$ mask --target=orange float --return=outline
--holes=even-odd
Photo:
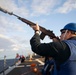
[[[33,63],[32,62],[31,67],[35,67],[36,65],[37,64]]]

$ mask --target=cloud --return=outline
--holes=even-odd
[[[29,51],[29,48],[27,42],[26,44],[27,40],[26,41],[21,43],[21,40],[20,42],[21,39],[17,40],[16,38],[12,39],[11,38],[6,36],[2,34],[0,34],[0,58],[2,59],[4,55],[6,55],[8,59],[9,58],[15,57],[15,54],[19,52],[21,54],[23,53],[21,52],[25,52],[22,54],[26,54],[26,56]],[[26,51],[27,51],[27,52],[26,53]],[[31,52],[31,51],[30,50],[30,52]]]
[[[46,15],[50,14],[50,13],[56,4],[58,3],[57,0],[33,0],[32,5],[31,3],[32,12],[33,10],[32,15],[42,15],[42,14]]]
[[[6,50],[11,50],[11,46],[16,43],[11,39],[1,34],[0,35],[0,49],[3,50],[1,49]]]
[[[0,49],[0,52],[3,52],[4,50],[5,49]]]
[[[0,15],[0,27],[5,28],[9,27],[8,26],[8,22],[9,22],[8,18],[7,18],[4,16]]]
[[[18,1],[17,3],[15,0],[0,0],[0,7],[4,8],[5,9],[10,12],[13,12],[20,15],[20,16],[24,16],[25,14],[26,18],[29,14],[29,11],[28,10],[25,6],[20,4],[21,5],[20,7],[18,3],[22,2],[19,0]]]
[[[21,46],[18,46],[17,44],[13,44],[15,45],[12,45],[12,50],[17,51],[19,50]]]
[[[48,15],[51,13],[53,13],[55,10],[55,14],[56,12],[61,13],[67,13],[74,9],[76,9],[76,0],[65,0],[65,2],[60,0],[31,0],[33,1],[24,0],[26,1],[22,0],[16,0],[18,1],[14,0],[0,0],[0,6],[5,9],[11,12],[15,12],[13,13],[20,15],[18,16],[27,17],[25,18],[32,16]],[[62,4],[61,6],[61,2],[63,2]]]
[[[76,0],[66,0],[68,1],[64,2],[62,6],[55,10],[59,13],[67,13],[75,9],[76,9]]]
[[[11,50],[9,51],[13,50],[16,51],[20,50],[25,49],[25,42],[23,43],[21,43],[14,39],[10,39],[10,38],[4,35],[0,34],[0,48],[1,52],[3,50]],[[19,44],[18,45],[18,43],[19,43]]]
[[[17,19],[15,20],[12,16],[12,18],[9,16],[10,17],[0,14],[0,33],[2,34],[11,32],[14,33],[11,31],[18,32],[22,32],[26,31],[22,28],[24,28],[23,25],[25,24],[21,25],[22,22],[19,23]]]

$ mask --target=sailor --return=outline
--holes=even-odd
[[[16,57],[16,59],[20,59],[20,56],[17,52]]]
[[[16,56],[16,60],[17,58],[21,63],[25,61],[25,59],[24,55],[19,55],[17,52]]]
[[[39,55],[46,57],[52,57],[54,59],[54,63],[56,64],[55,68],[56,66],[56,70],[57,72],[56,73],[52,73],[52,75],[76,75],[76,23],[69,23],[65,25],[63,29],[59,30],[61,31],[60,40],[59,42],[57,39],[58,38],[52,38],[53,42],[47,43],[42,43],[40,42],[40,38],[39,33],[40,35],[40,29],[38,25],[37,25],[33,27],[32,27],[35,31],[35,33],[33,37],[31,38],[30,42],[33,53],[34,52]],[[42,75],[44,75],[43,73]],[[45,75],[47,75],[46,73]]]

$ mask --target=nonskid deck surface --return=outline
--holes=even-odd
[[[6,75],[37,75],[35,73],[31,71],[31,64],[36,64],[36,67],[41,71],[42,68],[44,64],[44,61],[43,60],[45,59],[41,58],[36,58],[38,57],[34,58],[31,60],[27,59],[22,63],[17,66],[15,66],[15,68]]]

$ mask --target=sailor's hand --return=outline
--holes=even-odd
[[[36,26],[32,26],[33,30],[38,31],[40,31],[40,28],[38,24],[34,25]]]

